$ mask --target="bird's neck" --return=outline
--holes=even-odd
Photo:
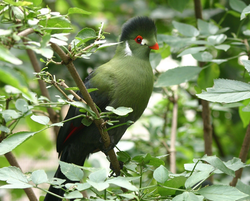
[[[118,45],[114,57],[118,58],[121,57],[121,58],[128,57],[133,57],[138,59],[149,60],[149,57],[150,49],[146,47],[143,47],[135,49],[131,48],[128,41],[124,41]]]

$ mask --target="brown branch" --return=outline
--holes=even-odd
[[[247,128],[245,136],[243,142],[239,156],[239,157],[243,163],[245,163],[247,159],[247,157],[250,147],[250,123],[249,123]],[[231,182],[230,185],[232,186],[236,186],[238,179],[241,178],[242,173],[243,169],[242,168],[240,169],[235,172],[235,176]]]
[[[70,73],[81,93],[84,99],[91,108],[96,114],[98,118],[98,119],[94,120],[94,122],[98,129],[100,133],[105,146],[107,149],[110,145],[110,139],[105,127],[105,123],[104,123],[103,119],[99,119],[100,117],[100,115],[94,103],[85,86],[76,69],[72,61],[68,55],[66,55],[64,51],[57,45],[51,42],[51,46],[54,51],[58,54],[63,61],[63,62],[67,67]],[[113,167],[117,176],[120,174],[120,166],[114,151],[113,149],[108,152],[108,154],[110,159]]]
[[[41,69],[36,57],[35,53],[32,50],[28,49],[26,50],[27,52],[33,67],[34,71],[38,73],[39,71],[40,73]],[[56,113],[52,108],[47,107],[47,109],[50,119],[52,123],[57,123],[59,121],[59,117]],[[38,80],[39,85],[41,92],[42,95],[46,97],[50,100],[50,96],[46,87],[46,85],[42,80]],[[59,131],[59,127],[55,126],[53,127],[56,137]]]
[[[18,37],[19,36],[21,37],[26,36],[34,32],[33,28],[29,28],[25,30],[18,33]]]
[[[194,0],[195,11],[195,15],[196,19],[202,19],[203,18],[202,15],[202,10],[201,1],[199,0]]]
[[[14,166],[20,168],[21,171],[21,168],[12,152],[9,152],[5,154],[4,155],[8,161],[11,166]],[[37,201],[37,199],[32,189],[31,188],[28,188],[24,189],[24,190],[30,201]],[[6,99],[6,104],[5,109],[7,110],[9,108],[9,104],[12,98],[11,97]],[[2,132],[0,138],[0,144],[1,142],[4,138],[5,138],[6,134],[5,132]],[[6,126],[6,122],[4,121],[2,122],[3,126]]]
[[[205,153],[209,156],[213,155],[212,154],[212,129],[210,117],[211,113],[209,106],[209,102],[205,100],[201,100],[202,108],[202,112],[203,126],[205,146]]]
[[[169,151],[170,153],[170,170],[172,173],[176,173],[176,151],[175,147],[176,139],[177,130],[178,112],[178,100],[177,91],[178,87],[176,87],[176,88],[173,92],[173,101],[172,99],[173,105],[173,114],[172,118],[171,135],[171,142]]]
[[[204,146],[205,144],[204,150],[206,155],[211,156],[212,154],[212,129],[210,115],[211,113],[209,105],[209,102],[205,100],[201,100],[202,108],[203,129],[204,134]],[[196,19],[202,19],[202,10],[201,1],[199,0],[194,0],[194,6]],[[203,62],[199,62],[199,66],[202,67],[206,64]],[[209,180],[212,182],[213,182],[213,178],[211,175],[208,180]]]
[[[68,90],[78,101],[82,101],[83,103],[87,104],[79,95],[72,90]],[[70,88],[64,83],[66,82],[60,82],[60,85],[65,88]]]
[[[21,168],[18,163],[15,157],[12,152],[7,152],[9,153],[4,154],[10,165],[13,166],[18,167],[21,171]],[[27,188],[22,190],[26,191],[25,192],[30,201],[38,201],[32,189],[33,188]]]

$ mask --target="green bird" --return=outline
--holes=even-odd
[[[86,88],[97,88],[98,90],[91,92],[90,95],[97,106],[104,112],[107,105],[116,108],[121,106],[130,107],[134,110],[128,116],[119,118],[119,124],[124,123],[130,120],[134,122],[138,120],[146,108],[153,89],[153,72],[149,60],[150,49],[159,49],[157,41],[155,24],[149,17],[135,17],[126,22],[123,26],[119,44],[118,45],[114,57],[108,62],[95,69],[85,80],[85,84]],[[79,118],[66,122],[60,129],[57,140],[57,151],[60,156],[60,160],[69,163],[73,163],[82,166],[89,155],[97,150],[103,150],[100,133],[94,123],[89,126],[84,126],[81,122],[82,118]],[[113,148],[119,141],[129,126],[126,124],[109,130],[110,139],[112,143],[110,148]],[[80,114],[79,108],[71,106],[65,119],[68,119]],[[66,179],[66,183],[73,182],[66,178],[61,171],[59,166],[55,174],[56,178]],[[48,190],[54,193],[63,196],[64,192],[62,189],[57,189],[52,186]],[[45,201],[59,201],[60,199],[50,194],[46,194]]]

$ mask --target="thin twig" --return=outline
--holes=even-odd
[[[169,151],[170,153],[170,170],[172,173],[176,173],[176,151],[175,147],[177,131],[178,112],[178,98],[177,91],[178,87],[177,85],[175,90],[173,90],[173,101],[172,99],[173,105],[173,113],[172,118],[171,135],[171,142]]]
[[[34,32],[34,29],[33,28],[29,28],[25,30],[18,33],[17,35],[21,37],[26,36]]]
[[[79,95],[72,90],[68,90],[77,100],[82,102],[86,104],[87,104]],[[69,88],[64,81],[59,83],[62,87],[67,88]]]

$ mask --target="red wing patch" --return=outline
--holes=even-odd
[[[64,143],[72,136],[80,130],[81,130],[85,127],[84,126],[82,123],[80,126],[76,127],[74,127],[73,123],[71,123],[70,128],[70,132],[65,139],[63,143]]]

